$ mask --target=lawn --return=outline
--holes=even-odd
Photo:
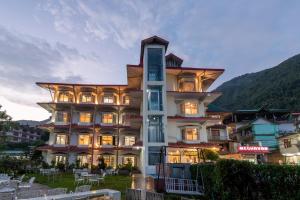
[[[59,188],[59,187],[68,189],[68,191],[74,191],[76,186],[75,184],[74,186],[74,175],[70,173],[64,173],[60,175],[58,175],[53,181],[52,178],[48,179],[48,178],[49,177],[38,174],[28,174],[27,177],[28,178],[33,176],[36,177],[36,182],[41,184],[46,185],[51,188]],[[95,184],[92,188],[92,190],[101,189],[112,189],[120,191],[122,196],[122,199],[125,199],[125,195],[126,189],[131,187],[131,182],[132,180],[130,176],[112,175],[108,176],[106,176],[105,179],[104,183],[100,183],[99,185]]]

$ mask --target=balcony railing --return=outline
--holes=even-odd
[[[208,135],[208,140],[213,141],[225,141],[229,139],[228,136],[222,135],[220,136]]]

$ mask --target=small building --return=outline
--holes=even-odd
[[[282,135],[278,137],[278,140],[280,152],[284,157],[283,162],[287,164],[300,164],[300,132],[294,132],[292,133],[282,134]]]
[[[239,142],[241,146],[267,147],[270,152],[266,154],[262,153],[245,154],[244,158],[250,157],[248,159],[256,162],[258,161],[276,163],[283,159],[282,155],[280,154],[278,145],[277,138],[281,133],[286,133],[295,131],[295,126],[291,116],[291,114],[288,110],[280,109],[268,109],[264,108],[249,110],[239,110],[232,113],[232,115],[224,119],[224,123],[231,128],[231,133],[234,139]]]

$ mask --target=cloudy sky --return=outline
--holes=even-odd
[[[221,77],[211,88],[215,88],[223,82],[242,74],[258,71],[275,65],[293,55],[300,53],[300,28],[299,24],[300,14],[300,1],[296,0],[282,1],[270,0],[258,1],[238,0],[214,0],[210,1],[192,0],[141,1],[85,0],[52,0],[47,1],[29,0],[25,1],[15,0],[0,0],[0,103],[15,120],[22,119],[42,120],[49,117],[48,113],[36,105],[36,102],[50,100],[50,94],[34,84],[38,81],[100,83],[114,84],[119,83],[126,83],[126,64],[138,64],[140,41],[144,38],[154,35],[158,35],[170,41],[169,51],[185,59],[183,65],[189,67],[208,67],[225,68],[225,72]]]

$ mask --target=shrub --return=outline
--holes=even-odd
[[[300,199],[300,166],[274,165],[257,165],[246,161],[226,160],[220,160],[215,163],[203,164],[198,165],[198,182],[203,178],[205,190],[205,195],[207,199],[223,199],[221,200],[234,199],[240,200],[257,199],[264,200],[273,199],[280,200],[289,199],[293,200]],[[193,165],[191,168],[192,177],[197,177],[197,165]]]

